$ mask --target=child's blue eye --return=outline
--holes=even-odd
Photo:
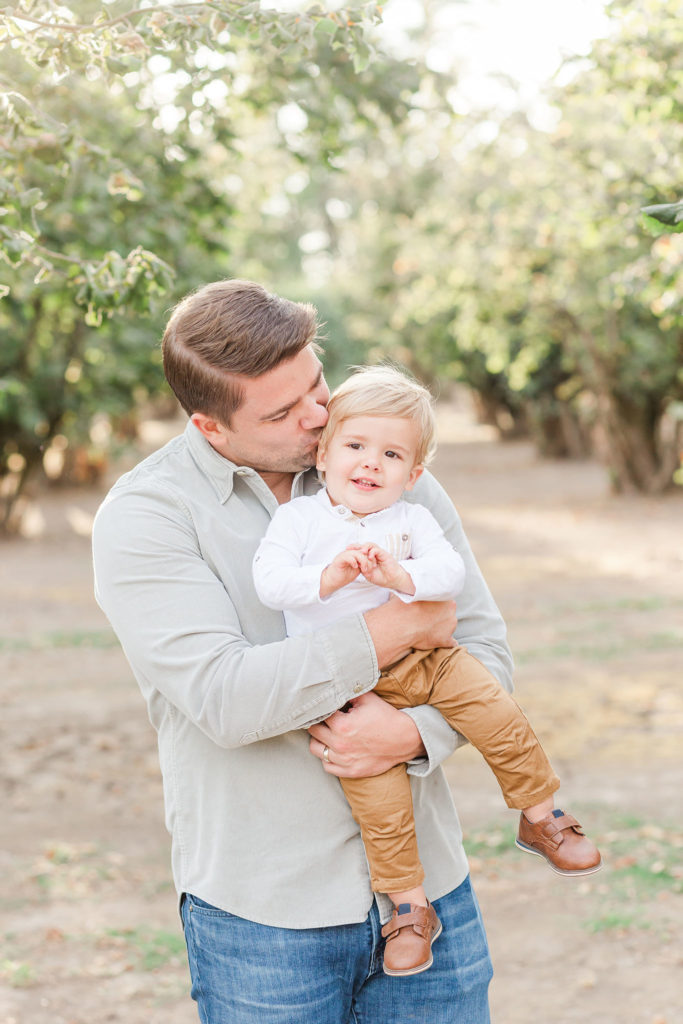
[[[385,452],[385,455],[390,458],[400,458],[399,454],[398,453],[391,450]]]

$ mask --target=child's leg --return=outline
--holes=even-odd
[[[418,845],[413,814],[413,800],[407,768],[401,763],[381,774],[366,778],[344,778],[340,780],[366,848],[372,885],[375,892],[386,892],[395,907],[390,921],[381,931],[386,940],[383,966],[385,974],[400,976],[416,974],[432,966],[431,944],[441,934],[441,926],[434,909],[429,903],[422,885],[424,874],[418,855]]]
[[[462,733],[483,755],[496,776],[508,806],[521,809],[542,811],[544,804],[559,787],[559,781],[527,719],[512,697],[502,688],[488,670],[463,647],[411,654],[382,675],[375,692],[397,706],[414,706],[418,704],[430,704],[440,711],[452,727]],[[551,802],[544,813],[553,808]]]
[[[360,827],[370,870],[373,891],[387,893],[395,904],[403,902],[419,903],[425,906],[427,902],[422,887],[424,872],[419,859],[410,785],[405,764],[400,764],[379,776],[357,779],[341,778],[340,780],[354,817]]]
[[[598,870],[602,864],[599,851],[585,835],[577,820],[560,810],[553,810],[552,795],[559,786],[559,781],[523,712],[483,665],[463,648],[413,653],[382,675],[375,691],[397,707],[428,703],[437,708],[449,722],[479,749],[496,775],[508,805],[522,810],[517,845],[528,852],[543,856],[559,874],[582,875]]]
[[[360,826],[370,870],[373,890],[387,893],[395,905],[391,921],[383,927],[382,933],[386,940],[383,963],[385,973],[397,976],[411,975],[427,969],[432,965],[431,945],[441,932],[441,925],[434,909],[428,902],[422,884],[424,873],[419,860],[412,806],[412,798],[406,765],[400,764],[379,776],[357,779],[340,779],[354,817]]]

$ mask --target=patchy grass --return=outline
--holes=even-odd
[[[58,841],[46,844],[33,862],[29,871],[29,877],[42,893],[71,900],[87,898],[108,884],[120,881],[123,876],[123,857],[116,852],[103,850],[93,843],[74,844]]]
[[[599,663],[625,657],[629,650],[625,637],[616,635],[615,639],[592,643],[587,642],[584,633],[581,640],[563,640],[541,647],[515,651],[515,662],[522,666],[541,660],[569,659],[574,658],[590,663]],[[683,649],[683,634],[673,631],[648,634],[642,637],[634,637],[630,640],[644,650],[656,652]],[[603,635],[608,631],[607,627],[603,628],[595,627],[595,633]]]
[[[603,871],[598,875],[592,901],[594,905],[593,913],[582,922],[585,929],[591,932],[647,930],[657,925],[663,928],[661,938],[664,943],[668,938],[666,920],[681,913],[680,902],[683,891],[683,834],[673,826],[668,827],[649,823],[632,815],[613,819],[611,829],[598,838],[604,861]]]
[[[553,611],[567,613],[565,612],[591,614],[620,611],[634,611],[645,612],[667,610],[673,607],[683,607],[683,599],[675,599],[668,596],[658,595],[648,595],[650,596],[620,598],[612,600],[607,599],[582,603],[564,603],[555,605]]]
[[[0,976],[11,988],[22,988],[29,987],[36,983],[37,978],[35,968],[29,963],[5,959],[0,962]]]
[[[153,971],[168,964],[179,965],[184,959],[186,946],[182,934],[163,930],[154,930],[143,928],[121,930],[113,929],[107,931],[107,936],[126,948],[133,967],[144,971]]]
[[[34,651],[67,648],[65,649],[84,648],[106,649],[118,647],[118,641],[112,630],[101,630],[77,631],[59,631],[33,635],[25,637],[14,637],[0,636],[0,651]]]
[[[519,853],[515,845],[516,828],[512,826],[505,827],[495,826],[464,836],[464,844],[468,857],[486,861],[494,858],[497,859],[510,853]]]
[[[649,929],[651,924],[635,913],[613,911],[597,917],[588,919],[583,922],[583,927],[593,934],[606,931],[617,931],[621,932],[630,930],[634,928]]]
[[[624,642],[620,640],[600,644],[590,644],[571,641],[562,641],[542,647],[521,650],[515,649],[515,662],[519,665],[526,665],[537,661],[554,660],[565,660],[574,658],[593,663],[607,661],[620,657],[624,654]]]
[[[581,882],[577,891],[589,912],[581,924],[589,932],[644,930],[653,928],[655,921],[662,929],[662,941],[668,938],[667,919],[673,920],[683,909],[680,905],[683,892],[683,834],[677,827],[654,824],[632,815],[616,815],[606,822],[601,833],[595,827],[596,812],[585,814],[582,810],[579,816],[581,821],[590,819],[589,835],[594,836],[603,856],[603,870]],[[513,860],[509,855],[517,852],[514,845],[515,828],[495,825],[465,837],[465,847],[473,868],[488,870],[494,867],[508,873],[514,869]]]
[[[647,650],[668,650],[677,649],[683,647],[683,634],[675,631],[667,631],[652,634],[646,637],[643,642]]]

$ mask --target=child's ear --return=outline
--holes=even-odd
[[[317,451],[316,464],[316,468],[320,471],[325,471],[326,454],[326,450],[323,446],[319,446]]]
[[[424,465],[418,464],[413,467],[410,473],[408,480],[405,485],[404,490],[411,490],[424,471]]]

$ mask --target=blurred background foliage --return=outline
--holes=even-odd
[[[314,301],[327,325],[326,366],[334,384],[350,364],[389,357],[403,362],[445,396],[453,381],[472,389],[480,416],[506,435],[531,434],[542,454],[565,458],[597,454],[607,463],[615,489],[658,493],[683,480],[683,240],[680,208],[683,154],[683,27],[679,0],[615,0],[607,6],[611,30],[545,90],[548,115],[542,128],[521,109],[459,112],[457,70],[436,72],[425,61],[439,0],[426,4],[423,23],[399,54],[384,37],[377,6],[274,8],[234,0],[148,5],[129,0],[61,5],[55,0],[23,0],[0,11],[0,493],[4,528],[12,528],[14,502],[33,473],[86,479],[97,474],[112,443],[134,434],[140,410],[168,400],[157,346],[169,308],[188,290],[223,276],[251,277],[290,297]]]

